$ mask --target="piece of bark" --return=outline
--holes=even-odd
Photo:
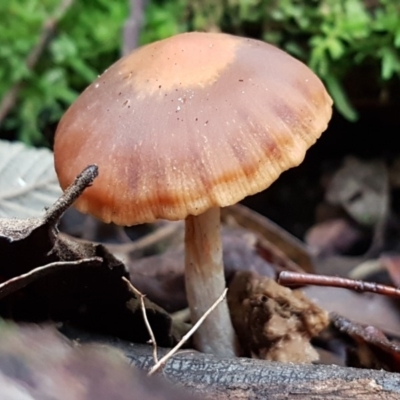
[[[287,364],[242,358],[230,359],[220,359],[211,355],[185,351],[174,356],[166,364],[162,372],[163,376],[172,382],[188,388],[205,400],[234,400],[255,399],[282,400],[286,399],[305,400],[323,399],[330,400],[398,400],[400,396],[400,375],[389,372],[324,365],[298,364]],[[148,370],[153,364],[151,346],[135,346],[126,346],[125,352],[132,364]]]
[[[329,323],[328,314],[313,303],[300,291],[293,291],[278,284],[272,279],[247,271],[237,273],[230,284],[228,294],[228,302],[231,314],[232,322],[235,328],[240,344],[244,351],[244,355],[267,360],[298,363],[318,361],[318,354],[310,343],[311,338],[317,336]]]

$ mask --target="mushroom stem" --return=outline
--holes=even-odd
[[[185,226],[185,272],[186,290],[192,322],[196,322],[218,298],[226,287],[223,263],[221,233],[220,208],[212,208],[198,216],[187,216]],[[198,350],[224,357],[235,357],[236,340],[226,300],[224,299],[199,328],[194,337]]]

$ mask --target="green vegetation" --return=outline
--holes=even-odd
[[[356,66],[367,66],[375,70],[376,80],[383,89],[400,76],[400,2],[396,0],[162,0],[149,0],[146,10],[146,19],[141,37],[141,44],[189,30],[220,30],[231,33],[259,38],[275,44],[308,63],[324,81],[333,97],[337,108],[347,119],[355,120],[358,115],[348,99],[343,81]],[[103,0],[75,1],[57,25],[55,32],[34,68],[26,68],[26,58],[39,39],[43,25],[56,11],[61,0],[1,0],[0,13],[3,17],[0,37],[0,99],[17,82],[24,82],[16,103],[2,125],[2,132],[11,132],[26,143],[37,143],[44,140],[41,132],[51,131],[67,106],[72,102],[79,92],[119,56],[122,37],[121,30],[128,13],[128,0]]]
[[[128,6],[126,1],[93,0],[89,1],[75,1],[57,25],[54,35],[50,39],[37,64],[33,69],[27,68],[25,61],[32,48],[38,43],[45,21],[49,21],[57,12],[61,0],[1,0],[0,5],[0,13],[3,17],[0,33],[0,57],[3,61],[0,65],[0,99],[17,82],[23,80],[23,87],[19,94],[17,103],[1,127],[6,131],[15,131],[18,138],[27,143],[39,143],[43,141],[42,132],[56,124],[65,109],[88,84],[96,78],[98,74],[118,58],[121,45],[121,28],[128,12]]]

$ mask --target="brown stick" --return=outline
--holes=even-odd
[[[60,261],[47,264],[33,269],[26,273],[19,275],[4,282],[0,284],[0,300],[9,295],[25,287],[29,284],[55,271],[56,270],[60,271],[66,269],[79,268],[83,265],[88,266],[98,267],[102,263],[102,259],[98,257],[94,257],[75,261]]]
[[[64,213],[83,192],[86,188],[90,186],[98,175],[98,169],[97,165],[89,165],[76,177],[74,182],[68,187],[60,197],[46,212],[43,221],[51,225],[53,224],[57,224],[59,220]]]
[[[128,286],[128,287],[140,300],[141,307],[143,319],[150,337],[150,341],[153,348],[153,355],[154,363],[159,363],[157,350],[158,349],[156,340],[152,329],[148,319],[145,305],[144,301],[145,295],[142,294],[126,277],[122,277],[122,279]]]
[[[56,28],[58,22],[65,14],[74,1],[72,0],[62,0],[59,6],[53,15],[49,19],[44,22],[39,39],[35,46],[32,48],[25,61],[27,67],[30,71],[35,67],[41,55],[48,44]],[[3,97],[0,103],[0,125],[5,118],[14,106],[17,100],[19,93],[23,86],[23,81],[21,80],[16,82]]]
[[[334,287],[344,288],[360,292],[370,292],[398,298],[400,298],[400,289],[393,287],[370,282],[339,277],[310,274],[305,274],[287,271],[284,271],[279,274],[278,281],[279,284],[287,286],[300,285],[310,285]]]
[[[144,17],[144,11],[146,0],[130,0],[130,13],[128,18],[125,24],[123,34],[123,55],[127,55],[138,46],[139,36],[143,21]]]

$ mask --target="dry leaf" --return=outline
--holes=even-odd
[[[352,340],[353,346],[350,346],[348,356],[350,366],[375,369],[381,370],[382,369],[393,372],[400,372],[400,343],[388,340],[382,331],[370,325],[360,325],[343,317],[333,313],[331,317],[333,324],[341,333],[349,336]]]
[[[301,289],[305,294],[317,304],[329,312],[335,312],[355,322],[366,325],[372,325],[377,327],[387,333],[394,335],[399,335],[400,329],[400,302],[396,299],[389,298],[381,295],[370,293],[357,293],[346,289],[338,288],[332,288],[313,286],[308,286]]]
[[[168,251],[163,254],[144,258],[127,263],[131,277],[132,283],[143,293],[147,295],[149,299],[160,305],[169,312],[173,312],[187,307],[187,302],[184,283],[184,250],[180,247],[179,249]],[[223,258],[226,278],[228,283],[236,271],[247,270],[257,271],[261,275],[275,277],[276,273],[274,267],[259,256],[256,247],[257,239],[253,233],[241,228],[232,228],[226,227],[222,229]]]
[[[221,211],[222,220],[229,226],[238,226],[247,230],[257,235],[259,249],[263,257],[268,254],[268,261],[284,267],[284,269],[299,271],[313,272],[314,270],[309,250],[305,244],[285,230],[264,216],[240,204],[237,204],[233,206],[222,208]]]
[[[389,275],[394,286],[400,287],[400,255],[398,254],[385,254],[380,257],[379,261],[383,268],[385,268],[389,274]]]
[[[340,205],[360,224],[366,226],[374,226],[387,216],[389,211],[389,181],[387,168],[383,162],[378,160],[368,162],[359,160],[353,157],[348,157],[345,161],[343,167],[338,170],[332,179],[326,193],[326,200],[332,204]]]
[[[45,207],[52,203],[60,196],[61,192],[54,169],[53,153],[47,149],[28,148],[21,143],[0,140],[0,217],[16,217],[21,218],[36,217],[42,214]]]
[[[40,322],[45,320],[66,321],[89,330],[105,333],[133,341],[144,342],[150,338],[139,307],[133,307],[132,301],[138,303],[138,299],[130,293],[122,277],[128,277],[127,268],[101,245],[77,242],[60,236],[57,229],[58,220],[62,213],[93,180],[97,175],[97,168],[92,166],[85,170],[55,204],[48,209],[42,218],[18,219],[0,218],[0,283],[0,313],[2,317],[19,321]],[[171,319],[163,310],[148,305],[149,319],[158,343],[165,346],[173,344]]]
[[[317,256],[322,257],[331,256],[337,254],[344,254],[350,250],[356,243],[361,241],[364,237],[364,232],[349,221],[343,218],[337,218],[318,223],[308,230],[306,234],[305,240],[315,254]]]
[[[160,379],[147,377],[143,372],[131,366],[122,352],[105,344],[100,345],[86,344],[74,346],[51,327],[42,328],[37,326],[29,325],[19,327],[2,323],[0,327],[1,332],[0,339],[0,397],[4,400],[25,400],[42,399],[65,400],[104,400],[117,399],[121,400],[144,399],[151,400],[186,399],[193,398],[184,392],[172,388],[164,381]]]

